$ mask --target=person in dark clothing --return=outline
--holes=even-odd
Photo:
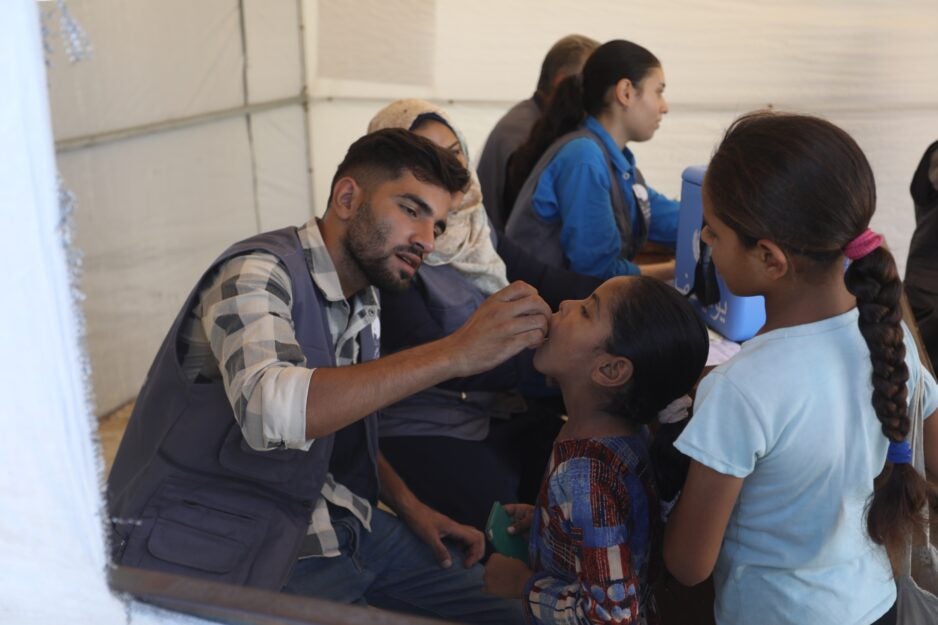
[[[545,397],[521,397],[518,388],[524,386],[530,396],[534,374],[530,352],[524,352],[489,371],[444,382],[383,409],[378,423],[382,454],[420,500],[459,522],[483,529],[493,501],[534,501],[557,432],[561,426],[562,403],[556,391]],[[435,251],[426,258],[409,290],[399,292],[381,290],[382,353],[388,354],[443,338],[464,322],[492,290],[519,279],[543,291],[542,297],[554,310],[562,300],[586,296],[601,281],[543,264],[491,229],[482,201],[478,183],[473,176],[461,205],[450,212],[444,233],[437,238]],[[391,127],[407,128],[454,152],[464,163],[468,161],[465,145],[444,109],[424,100],[396,100],[377,113],[369,125],[369,130]]]
[[[542,63],[536,90],[531,98],[516,103],[496,124],[488,136],[478,163],[477,171],[486,210],[491,220],[492,227],[499,232],[503,232],[513,204],[504,202],[507,163],[510,156],[527,138],[533,125],[542,114],[558,83],[568,76],[580,73],[588,55],[599,46],[599,42],[582,35],[573,34],[558,40],[549,50]]]
[[[905,289],[929,357],[933,365],[938,361],[938,141],[934,141],[926,150],[913,176],[910,191],[915,207],[916,227],[911,240],[905,275]]]

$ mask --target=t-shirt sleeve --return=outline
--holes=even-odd
[[[923,381],[923,414],[926,419],[938,409],[938,385],[933,375],[926,367],[922,365],[916,353],[916,368]],[[913,343],[909,349],[915,350],[915,346]],[[909,396],[911,401],[911,393]],[[914,380],[912,376],[909,377]]]
[[[764,455],[769,447],[768,437],[760,414],[751,401],[735,384],[719,371],[714,371],[704,378],[699,385],[694,407],[694,413],[687,426],[674,445],[677,449],[694,460],[720,473],[740,478],[748,476],[754,469],[757,460]]]
[[[938,385],[931,372],[922,367],[921,371],[924,378],[924,416],[927,418],[938,410]]]
[[[923,376],[923,414],[926,419],[938,409],[938,386],[934,377],[928,369],[922,364],[913,335],[903,321],[904,340],[908,356],[906,361],[910,365],[908,390],[910,403],[912,398],[918,374]]]

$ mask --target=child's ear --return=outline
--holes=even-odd
[[[776,244],[770,240],[766,239],[759,239],[756,244],[755,251],[759,262],[764,272],[765,276],[771,280],[779,280],[788,274],[790,269],[790,262],[786,253]]]
[[[600,386],[608,388],[613,388],[622,386],[630,380],[633,374],[633,363],[627,358],[606,353],[604,353],[595,360],[591,374],[591,378],[593,382]]]

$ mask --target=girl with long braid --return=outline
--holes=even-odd
[[[712,372],[698,386],[694,414],[675,446],[692,459],[684,488],[669,521],[664,544],[665,563],[679,581],[694,585],[713,573],[716,592],[715,618],[719,624],[747,623],[860,625],[894,623],[896,591],[886,547],[903,542],[920,523],[922,506],[936,503],[929,485],[910,466],[908,397],[921,376],[924,385],[926,466],[938,472],[938,386],[921,364],[900,312],[901,285],[893,257],[868,225],[875,209],[875,185],[870,165],[850,135],[827,121],[812,117],[761,112],[744,116],[731,125],[708,167],[703,189],[705,227],[701,236],[712,248],[714,262],[733,294],[765,296],[766,324],[735,358]]]

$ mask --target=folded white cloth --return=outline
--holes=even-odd
[[[663,424],[676,423],[688,418],[689,414],[689,410],[693,404],[693,400],[687,395],[683,395],[673,401],[658,413],[658,421]]]

